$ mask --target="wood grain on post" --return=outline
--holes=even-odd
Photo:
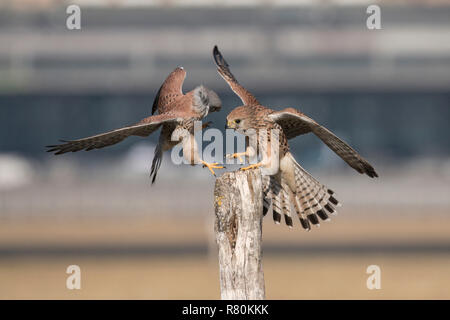
[[[214,195],[215,199],[215,213],[216,217],[215,226],[216,241],[218,246],[220,275],[221,299],[234,300],[265,299],[265,288],[262,264],[262,231],[263,207],[262,182],[260,170],[251,170],[247,171],[227,172],[216,180]]]

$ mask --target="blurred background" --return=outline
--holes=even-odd
[[[264,220],[264,267],[268,299],[450,299],[450,174],[450,1],[378,1],[334,0],[324,1],[264,0],[222,1],[190,0],[92,0],[68,1],[46,0],[4,0],[0,2],[0,299],[216,299],[220,297],[216,246],[214,242],[213,177],[202,167],[174,166],[167,152],[156,184],[151,186],[149,172],[158,133],[146,139],[134,137],[106,149],[54,156],[45,152],[44,146],[57,143],[59,139],[76,139],[127,125],[149,115],[155,94],[167,75],[178,65],[187,69],[185,92],[202,83],[219,93],[224,106],[220,113],[207,116],[216,128],[224,128],[226,114],[241,103],[217,73],[210,52],[216,43],[230,64],[234,75],[267,107],[296,107],[333,131],[369,159],[381,177],[376,180],[357,174],[313,136],[303,136],[290,142],[297,160],[322,183],[335,190],[343,205],[338,216],[307,234],[297,224],[292,230],[283,225],[275,226],[270,216]],[[66,267],[72,264],[80,265],[82,275],[81,290],[66,290]],[[366,8],[376,2],[381,8],[381,30],[366,29]],[[366,268],[373,264],[381,266],[381,290],[366,289]],[[81,30],[66,29],[67,5],[78,4],[81,8]]]

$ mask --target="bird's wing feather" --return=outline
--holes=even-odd
[[[159,89],[153,103],[152,110],[153,115],[157,109],[160,114],[165,112],[168,106],[174,102],[178,97],[183,96],[182,88],[186,75],[186,71],[182,67],[178,67],[173,71],[171,72]]]
[[[345,161],[349,165],[360,173],[364,173],[371,177],[378,177],[378,176],[373,167],[351,147],[345,142],[332,133],[331,131],[320,125],[312,119],[300,112],[292,108],[288,108],[280,111],[271,113],[269,117],[281,126],[288,139],[307,133],[312,132],[318,137],[331,149]]]
[[[231,72],[228,64],[220,52],[216,45],[213,50],[213,54],[214,60],[217,66],[218,73],[223,77],[230,87],[239,97],[245,105],[258,105],[260,104],[256,98],[246,89],[241,85],[239,83]]]
[[[159,128],[164,123],[173,122],[177,122],[179,118],[174,115],[166,114],[161,115],[157,115],[146,118],[136,124],[93,136],[81,139],[68,141],[61,140],[63,144],[47,146],[47,152],[53,152],[57,155],[69,152],[74,152],[82,150],[88,151],[94,149],[98,149],[118,143],[130,136],[139,136],[143,137],[147,136]]]
[[[151,114],[153,115],[157,110],[158,108],[159,103],[160,105],[160,95],[161,97],[162,84],[158,91],[156,95],[153,103],[152,108]]]

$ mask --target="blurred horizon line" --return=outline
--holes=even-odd
[[[113,257],[143,257],[152,258],[156,257],[187,256],[209,256],[215,249],[211,250],[211,245],[207,243],[185,243],[181,246],[176,244],[160,244],[156,245],[148,244],[125,244],[116,243],[111,245],[87,245],[83,246],[71,245],[62,246],[57,244],[50,246],[35,245],[27,246],[15,246],[0,247],[0,260],[25,257],[29,259],[36,257],[43,258],[84,257],[108,258]],[[297,244],[289,243],[283,244],[265,243],[263,246],[264,255],[275,256],[295,256],[299,255],[304,256],[339,255],[363,256],[378,255],[409,255],[411,254],[446,255],[450,254],[450,242],[437,241],[432,243],[412,242],[401,242],[381,244],[380,243],[348,244]]]

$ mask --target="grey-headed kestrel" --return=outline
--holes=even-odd
[[[172,140],[172,134],[175,134],[182,139],[183,151],[183,157],[191,164],[201,163],[214,174],[214,169],[223,167],[215,163],[208,163],[200,159],[194,135],[194,122],[202,120],[210,112],[219,111],[221,107],[221,101],[215,92],[201,85],[186,94],[182,93],[182,86],[187,72],[180,66],[170,73],[160,88],[155,98],[152,109],[152,116],[143,119],[138,123],[108,132],[81,139],[68,141],[62,140],[63,144],[47,146],[49,148],[48,152],[53,152],[57,155],[75,151],[98,149],[118,143],[130,136],[147,137],[161,126],[162,128],[152,164],[150,175],[154,184],[163,156],[163,152],[172,148],[180,142]],[[153,115],[157,111],[158,115]]]
[[[282,213],[287,225],[292,227],[292,209],[296,212],[303,228],[309,231],[312,225],[320,226],[318,217],[324,220],[329,220],[328,214],[336,214],[335,207],[340,205],[339,201],[333,196],[334,192],[319,182],[304,169],[300,165],[294,158],[289,149],[288,140],[301,135],[312,132],[349,165],[361,174],[366,174],[370,177],[378,177],[373,167],[352,148],[346,143],[320,124],[294,108],[287,108],[280,111],[276,111],[261,105],[254,95],[240,85],[231,72],[229,66],[215,45],[213,55],[219,73],[240,98],[244,105],[236,108],[227,116],[227,126],[245,135],[257,135],[256,141],[262,160],[240,170],[245,170],[259,167],[268,169],[272,164],[270,142],[272,129],[278,132],[279,158],[278,164],[273,172],[263,175],[264,215],[268,212],[272,203],[273,218],[276,223],[280,223]],[[257,153],[250,145],[245,152],[232,154],[231,157],[238,158],[243,162],[241,156],[252,157]]]

